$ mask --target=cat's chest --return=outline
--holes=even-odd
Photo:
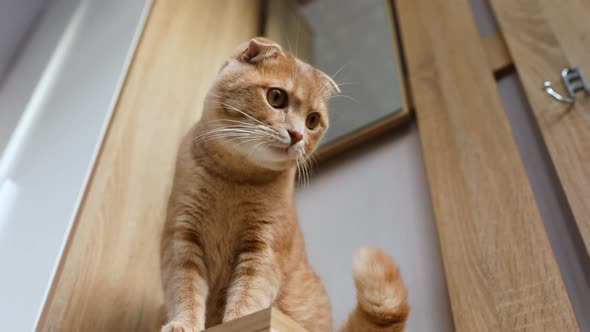
[[[201,225],[202,241],[213,279],[225,279],[224,276],[231,273],[242,242],[246,236],[246,232],[250,236],[253,229],[262,234],[271,231],[273,226],[269,221],[279,221],[283,215],[281,211],[273,208],[273,201],[262,199],[251,194],[242,193],[241,195],[227,195],[207,208],[207,217],[203,220]]]

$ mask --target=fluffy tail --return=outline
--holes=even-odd
[[[341,329],[341,332],[396,332],[403,331],[410,311],[407,301],[407,290],[404,285],[398,268],[392,259],[380,249],[372,247],[363,247],[356,254],[353,261],[353,270],[358,302],[356,309],[351,313],[347,321]]]

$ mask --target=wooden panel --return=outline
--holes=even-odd
[[[455,324],[457,331],[575,331],[579,330],[530,185],[492,74],[489,69],[484,47],[474,23],[468,0],[437,1],[425,0],[398,0],[398,8],[403,44],[408,64],[409,77],[440,239],[444,264]]]
[[[494,73],[500,72],[512,66],[512,59],[501,32],[497,32],[482,39],[483,46],[488,60],[489,65],[491,69]]]
[[[257,2],[236,2],[228,0],[160,0],[155,3],[125,84],[72,234],[38,329],[44,331],[154,331],[161,322],[159,311],[163,299],[159,275],[159,242],[177,149],[181,138],[200,115],[202,101],[219,68],[230,52],[240,43],[256,35],[259,20]]]
[[[298,325],[291,319],[278,310],[273,308],[269,308],[227,323],[207,329],[205,332],[285,332],[305,332],[306,330]]]
[[[560,71],[567,66],[578,66],[583,69],[586,75],[590,75],[590,2],[586,0],[553,1],[549,0],[493,0],[492,4],[504,32],[507,43],[514,58],[516,67],[531,105],[539,127],[549,151],[587,250],[590,254],[590,96],[578,95],[578,101],[571,108],[554,100],[543,92],[542,85],[545,80],[550,80],[560,93],[568,95],[560,80]]]

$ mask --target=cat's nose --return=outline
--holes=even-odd
[[[294,145],[303,139],[303,134],[300,132],[296,130],[287,130],[289,134],[291,140],[290,145],[292,146]]]

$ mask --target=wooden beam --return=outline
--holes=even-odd
[[[563,68],[569,66],[579,66],[588,76],[590,72],[590,39],[588,35],[590,31],[590,7],[587,1],[581,0],[561,1],[529,0],[493,0],[492,6],[501,25],[509,48],[514,57],[516,67],[541,132],[570,206],[588,254],[590,254],[590,96],[579,93],[577,102],[570,106],[557,102],[542,90],[543,82],[549,79],[560,93],[567,95],[559,74]]]
[[[468,0],[437,1],[425,0],[398,0],[398,8],[403,44],[408,64],[409,76],[439,235],[456,331],[579,331],[578,326],[517,146],[494,79],[490,72],[484,48],[474,22]]]
[[[222,64],[237,45],[257,34],[259,10],[255,2],[236,2],[229,0],[160,0],[155,2],[118,103],[73,231],[38,327],[38,331],[154,331],[162,324],[160,310],[162,295],[159,274],[159,242],[165,214],[165,208],[173,175],[176,154],[181,138],[200,116],[203,98]]]
[[[487,57],[490,68],[495,74],[505,71],[513,65],[513,60],[511,56],[507,46],[504,40],[502,33],[498,31],[495,33],[482,39],[483,46]]]

